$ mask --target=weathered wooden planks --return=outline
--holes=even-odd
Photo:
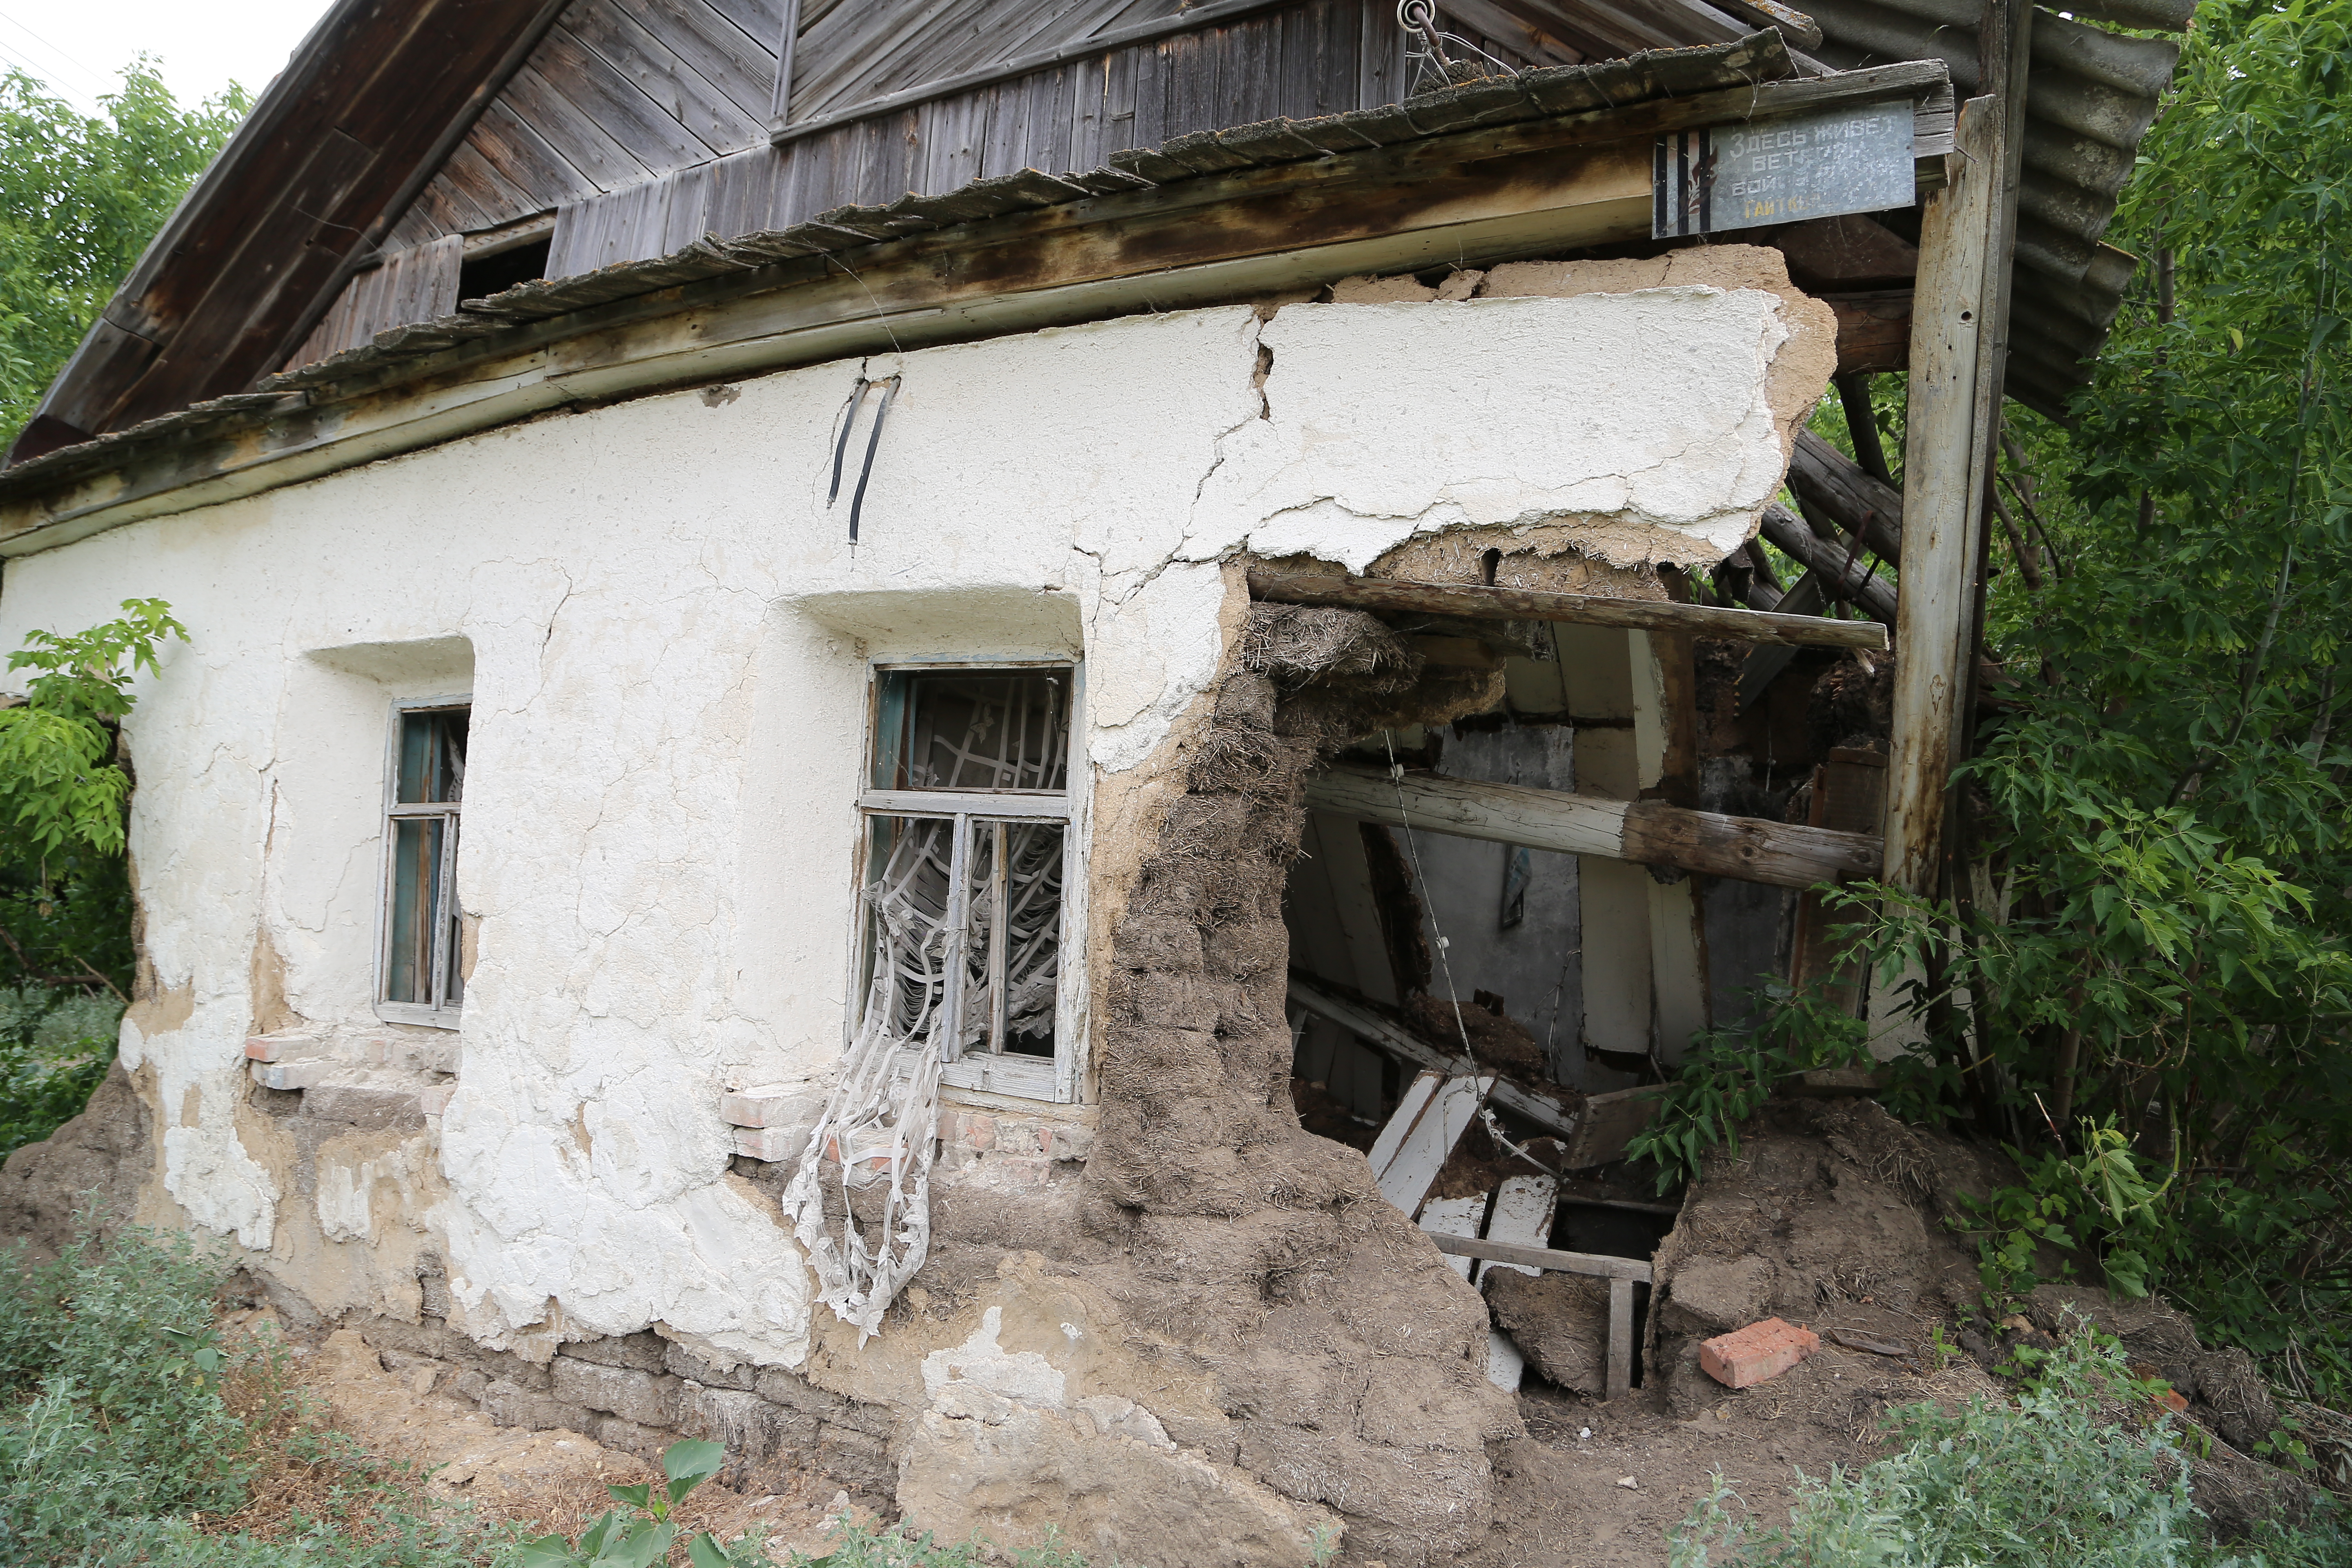
[[[1438,1250],[1451,1256],[1522,1265],[1539,1270],[1550,1270],[1647,1284],[1652,1279],[1652,1265],[1647,1261],[1604,1255],[1579,1253],[1487,1239],[1432,1234],[1431,1238]]]
[[[200,190],[181,205],[101,316],[103,321],[49,393],[11,455],[18,460],[96,433],[129,426],[226,391],[240,390],[283,362],[308,335],[560,10],[562,0],[420,0],[393,7],[344,0],[320,23],[304,47],[303,69],[278,77],[207,173]]]
[[[1294,972],[1288,982],[1288,1000],[1342,1026],[1374,1048],[1408,1064],[1446,1074],[1465,1075],[1474,1069],[1468,1060],[1442,1052],[1364,1005],[1337,994]],[[1487,1098],[1496,1106],[1562,1137],[1573,1134],[1576,1124],[1558,1102],[1523,1090],[1507,1080],[1496,1079]]]
[[[305,364],[368,342],[376,332],[404,322],[431,319],[456,310],[464,242],[461,236],[450,235],[412,248],[389,254],[381,265],[355,277],[303,344],[289,359],[289,364]]]
[[[1678,631],[1696,636],[1777,644],[1884,649],[1888,646],[1885,629],[1869,624],[1708,606],[1470,585],[1408,583],[1291,572],[1253,565],[1248,574],[1255,597],[1273,602],[1517,620],[1540,619],[1646,630]]]
[[[1370,770],[1335,767],[1309,780],[1308,807],[1417,829],[1791,887],[1876,874],[1881,845],[1870,836],[1704,812],[1653,802],[1626,802],[1578,794],[1413,774],[1397,780]]]

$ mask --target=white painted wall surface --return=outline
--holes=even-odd
[[[824,1073],[841,1047],[867,659],[900,655],[1084,652],[1094,764],[1112,772],[1141,763],[1218,668],[1222,556],[1247,544],[1361,565],[1417,531],[1607,513],[1710,562],[1736,543],[1780,473],[1763,389],[1783,306],[1772,293],[1680,288],[1603,298],[1287,308],[1267,324],[1244,307],[1145,317],[791,373],[526,424],[215,509],[148,521],[7,564],[0,640],[103,621],[126,595],[165,597],[192,634],[142,685],[129,731],[140,781],[131,828],[155,976],[193,994],[185,1024],[151,1037],[126,1025],[124,1061],[152,1068],[165,1118],[166,1186],[195,1223],[281,1256],[280,1184],[236,1135],[258,938],[282,955],[291,1008],[328,1027],[369,1024],[384,752],[393,700],[470,691],[474,710],[458,886],[480,942],[466,1000],[460,1084],[439,1134],[448,1195],[433,1217],[468,1330],[489,1342],[633,1331],[652,1322],[754,1362],[796,1363],[807,1342],[807,1283],[793,1244],[727,1172],[722,1086]],[[902,372],[854,552],[826,492],[835,417],[856,375]],[[359,1234],[340,1188],[320,1213],[331,1236]],[[1263,395],[1254,383],[1261,342],[1275,354]]]

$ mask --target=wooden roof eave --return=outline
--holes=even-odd
[[[1661,131],[1740,120],[1830,102],[1932,98],[1947,83],[1941,62],[1911,62],[1827,77],[1758,84],[1443,134],[1386,146],[1071,199],[898,238],[856,245],[856,277],[824,255],[730,265],[750,247],[731,242],[557,283],[646,289],[533,321],[503,317],[496,299],[458,318],[382,335],[379,346],[418,335],[440,346],[422,354],[373,347],[0,473],[0,556],[27,554],[133,521],[251,495],[566,406],[604,402],[864,353],[994,336],[1140,311],[1209,305],[1370,272],[1391,272],[1464,260],[1480,264],[1647,236],[1651,216],[1651,139]],[[1941,155],[1918,159],[1922,188],[1942,182]]]

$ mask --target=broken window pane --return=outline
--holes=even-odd
[[[1073,672],[1066,668],[1040,670],[931,670],[883,672],[878,692],[871,787],[1047,797],[1003,820],[981,814],[916,817],[873,802],[863,912],[864,997],[860,1031],[879,1026],[899,1040],[930,1046],[947,1061],[969,1055],[1055,1058],[1066,826],[1061,795],[1066,786]]]
[[[872,787],[885,790],[1059,791],[1066,787],[1070,670],[1053,669],[1034,672],[948,671],[889,672],[884,675]]]

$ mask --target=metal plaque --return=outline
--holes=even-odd
[[[1653,237],[1700,235],[1840,215],[1911,206],[1916,199],[1913,105],[1904,100],[1661,134],[1655,142]]]

